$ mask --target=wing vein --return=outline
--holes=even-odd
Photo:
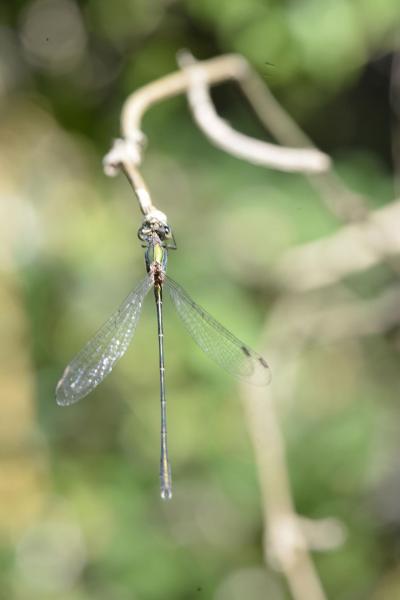
[[[117,309],[103,325],[94,336],[73,359],[66,368],[56,388],[56,395],[57,403],[61,405],[68,405],[76,402],[90,393],[111,371],[116,363],[125,353],[134,334],[141,312],[144,299],[153,284],[151,277],[146,276],[131,292]]]
[[[259,354],[237,338],[201,307],[195,303],[180,285],[167,276],[165,283],[175,307],[183,323],[194,340],[205,353],[224,369],[233,375],[256,385],[265,385],[270,382],[271,375],[269,367],[265,359]]]

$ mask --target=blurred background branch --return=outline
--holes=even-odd
[[[275,267],[272,277],[278,285],[290,290],[305,292],[320,287],[334,284],[355,273],[369,269],[381,263],[389,262],[390,266],[398,266],[398,256],[400,252],[400,233],[398,225],[400,218],[400,201],[395,200],[383,208],[370,212],[367,218],[360,223],[345,226],[331,236],[291,249],[281,258]]]

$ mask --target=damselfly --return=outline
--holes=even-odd
[[[168,249],[177,249],[171,229],[164,220],[158,215],[147,217],[138,231],[138,237],[144,243],[147,275],[132,291],[117,310],[106,322],[96,334],[67,366],[56,388],[56,398],[59,405],[69,405],[78,401],[90,393],[111,371],[117,361],[125,353],[134,334],[139,318],[144,300],[148,292],[153,288],[156,304],[158,336],[161,413],[161,447],[160,470],[161,498],[170,499],[172,494],[170,465],[168,455],[164,351],[163,302],[163,290],[167,289],[178,313],[187,329],[201,349],[227,371],[238,377],[259,385],[267,384],[270,379],[270,369],[264,358],[238,339],[191,299],[181,286],[166,275]]]

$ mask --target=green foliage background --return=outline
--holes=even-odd
[[[158,488],[159,416],[155,316],[151,300],[146,306],[133,345],[110,377],[85,401],[66,410],[55,406],[54,388],[63,367],[141,277],[144,269],[143,254],[136,236],[141,217],[124,177],[106,179],[100,161],[119,132],[120,109],[129,92],[176,69],[176,51],[187,46],[200,59],[228,52],[241,52],[264,78],[278,99],[320,148],[329,153],[349,188],[367,195],[371,209],[387,204],[394,197],[392,145],[396,140],[396,114],[390,103],[391,64],[397,49],[400,20],[399,0],[198,1],[94,0],[75,3],[71,0],[22,0],[0,4],[0,175],[2,252],[0,262],[3,357],[0,380],[4,420],[0,431],[2,479],[0,596],[12,600],[90,600],[283,599],[289,597],[283,578],[263,566],[260,493],[255,464],[236,385],[198,352],[167,305],[166,328],[169,423],[175,497],[171,503],[161,503]],[[336,549],[314,556],[328,598],[390,600],[400,597],[400,475],[398,455],[399,336],[397,329],[362,342],[344,341],[305,352],[301,381],[294,403],[281,409],[295,503],[299,513],[311,518],[337,517],[348,531],[345,543]],[[168,214],[180,249],[170,255],[169,272],[206,308],[242,338],[257,345],[257,334],[276,293],[268,286],[268,272],[287,248],[335,232],[341,225],[323,206],[317,194],[301,176],[277,173],[240,162],[212,147],[194,125],[183,97],[153,107],[143,121],[149,141],[142,169],[157,205]],[[266,135],[234,86],[224,85],[212,92],[221,114],[241,130],[262,139]],[[394,275],[382,266],[345,282],[359,296],[373,296],[394,282]]]

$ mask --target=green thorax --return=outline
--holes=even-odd
[[[158,240],[153,242],[149,243],[146,250],[145,257],[147,271],[150,271],[150,264],[157,263],[161,268],[162,272],[165,272],[167,264],[167,255],[168,257],[167,249]]]

